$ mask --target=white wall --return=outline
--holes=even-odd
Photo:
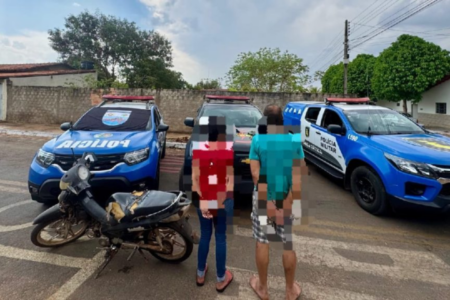
[[[393,102],[382,100],[378,100],[377,103],[377,105],[385,107],[398,111],[403,111],[403,102]],[[411,112],[411,101],[407,101],[407,109],[410,114]]]
[[[66,87],[70,86],[83,87],[88,87],[86,80],[90,78],[97,80],[97,73],[86,73],[82,74],[67,74],[44,76],[20,77],[10,78],[14,86],[34,86],[57,87]]]
[[[6,120],[7,104],[7,79],[3,80],[4,79],[0,79],[0,121],[4,121]]]
[[[450,103],[450,80],[449,80],[433,88],[426,92],[422,95],[422,99],[419,103],[419,113],[423,113],[434,114],[436,113],[436,103],[447,103],[447,115],[449,115]]]

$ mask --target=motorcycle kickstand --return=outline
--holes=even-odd
[[[127,259],[127,261],[130,261],[132,257],[133,257],[136,252],[136,250],[140,249],[138,247],[137,245],[136,248],[135,246],[132,252]]]
[[[107,249],[105,255],[105,259],[103,263],[99,266],[98,270],[94,279],[97,279],[102,271],[103,271],[113,258],[118,251],[117,247],[113,246],[111,248]]]
[[[147,258],[141,249],[139,248],[138,250],[141,255],[145,260],[147,262],[149,262],[148,258]]]

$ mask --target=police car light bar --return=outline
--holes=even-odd
[[[233,101],[240,101],[251,102],[253,99],[243,96],[234,96],[216,95],[205,95],[206,101],[209,102],[212,100],[216,100]]]
[[[325,98],[325,102],[328,103],[347,103],[356,104],[369,103],[371,99],[367,98]]]

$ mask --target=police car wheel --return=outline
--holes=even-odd
[[[383,184],[381,180],[377,174],[371,169],[365,166],[360,166],[355,169],[352,173],[351,178],[351,188],[354,196],[357,202],[363,209],[372,214],[376,215],[380,215],[384,214],[387,210],[387,202],[385,189]]]

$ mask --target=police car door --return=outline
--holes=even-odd
[[[341,118],[337,112],[329,108],[325,108],[323,113],[317,124],[321,124],[315,128],[317,138],[317,146],[321,149],[323,154],[322,158],[328,165],[341,173],[345,174],[346,165],[345,164],[345,159],[341,150],[340,145],[346,141],[345,125]],[[342,126],[343,130],[341,134],[337,134],[331,133],[327,129],[329,125],[337,125]]]
[[[310,154],[320,158],[322,155],[322,151],[317,145],[318,141],[316,132],[318,127],[316,124],[322,109],[321,107],[307,107],[302,117],[301,124],[301,128],[302,144],[306,155]]]
[[[157,132],[158,144],[157,142],[158,150],[161,153],[164,142],[164,140],[165,132]],[[154,107],[154,117],[156,129],[156,131],[161,123],[161,118],[158,111],[156,107]]]

